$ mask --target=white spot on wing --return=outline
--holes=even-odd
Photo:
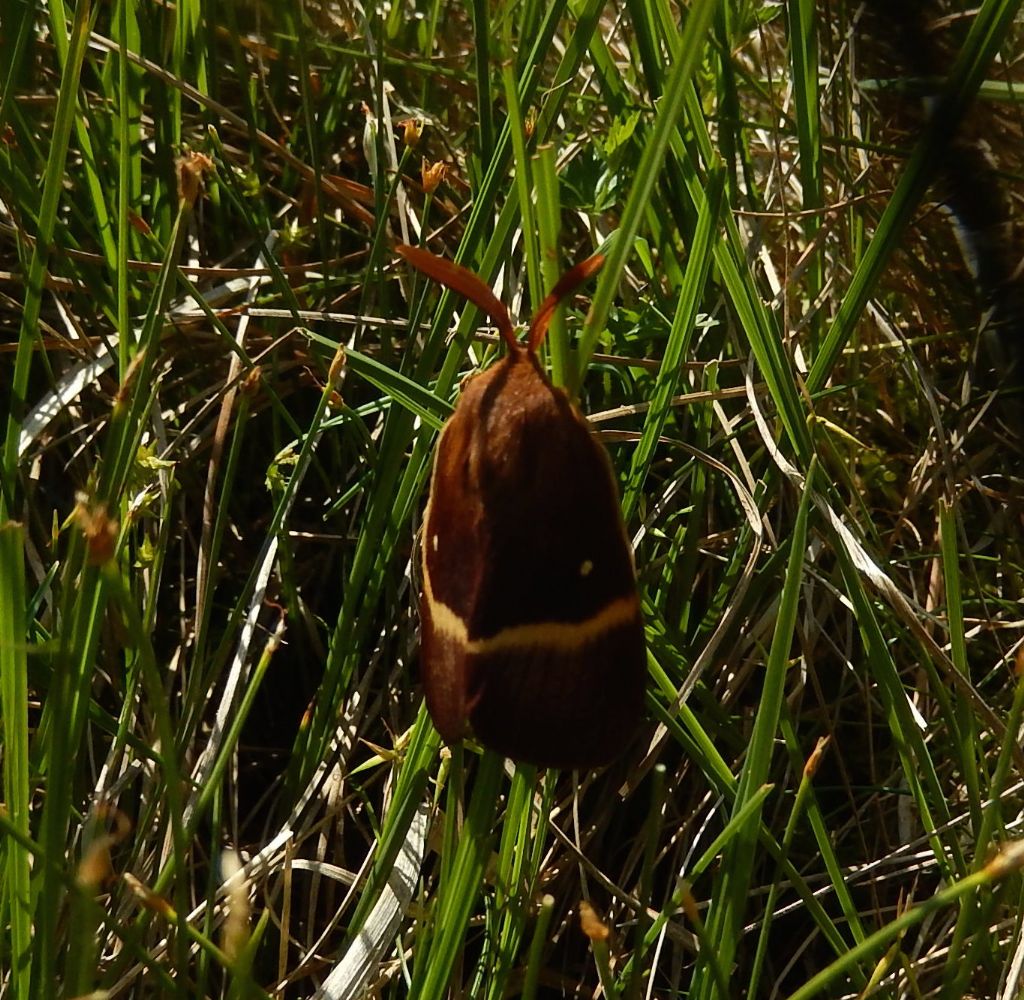
[[[593,561],[589,559],[585,559],[580,566],[579,572],[581,577],[586,578],[592,571],[594,567]]]

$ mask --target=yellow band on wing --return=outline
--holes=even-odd
[[[467,653],[482,654],[537,647],[566,651],[577,649],[615,628],[638,619],[638,601],[634,595],[614,599],[592,617],[576,623],[546,622],[510,626],[486,638],[470,639],[466,623],[450,607],[434,599],[429,574],[425,574],[425,595],[430,611],[433,628],[440,634],[458,643]]]

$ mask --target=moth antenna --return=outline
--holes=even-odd
[[[517,340],[512,322],[506,307],[477,275],[462,266],[419,248],[400,243],[396,245],[396,252],[405,260],[419,271],[445,287],[457,292],[484,312],[493,321],[510,350],[521,350],[522,346]]]
[[[596,254],[569,269],[556,283],[535,313],[531,321],[527,338],[527,349],[535,353],[541,345],[555,311],[560,302],[586,281],[602,267],[606,258],[600,254]]]

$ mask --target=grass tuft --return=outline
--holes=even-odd
[[[982,313],[1019,289],[976,289],[945,213],[949,142],[986,138],[985,190],[1003,213],[987,238],[1010,261],[1020,256],[1020,0],[920,4],[920,53],[879,6],[723,0],[413,5],[74,4],[14,5],[0,48],[0,429],[0,997],[558,997],[1003,997],[1021,992],[1022,584],[1020,409],[992,376]],[[471,305],[417,277],[392,249],[399,242],[422,246],[477,271],[522,323],[568,266],[603,252],[601,277],[553,319],[545,360],[608,444],[634,549],[648,641],[647,721],[624,756],[600,773],[562,774],[509,763],[473,743],[445,748],[425,712],[417,679],[418,530],[434,445],[464,377],[495,359],[500,339]]]

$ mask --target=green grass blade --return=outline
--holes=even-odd
[[[13,376],[11,380],[9,400],[17,402],[17,407],[8,411],[4,443],[0,498],[0,522],[6,520],[14,502],[18,463],[18,446],[21,414],[16,410],[25,403],[33,351],[39,334],[38,327],[47,265],[52,249],[52,242],[62,190],[71,132],[75,119],[79,83],[88,37],[89,3],[83,0],[77,6],[66,58],[64,62],[39,211],[39,225],[28,271]]]
[[[623,498],[624,518],[629,522],[643,487],[659,439],[664,429],[672,399],[676,392],[685,358],[694,334],[698,307],[704,296],[712,258],[712,248],[717,239],[717,230],[723,195],[724,173],[718,172],[711,177],[689,254],[686,272],[678,293],[678,306],[662,357],[640,439],[634,452]]]
[[[504,760],[499,755],[488,752],[481,759],[466,817],[464,829],[459,834],[458,845],[448,881],[440,887],[434,918],[434,939],[422,972],[417,969],[410,992],[410,1000],[443,996],[447,992],[458,955],[462,950],[473,905],[480,891],[489,853],[493,823]],[[449,815],[448,822],[454,822],[455,818]]]
[[[0,676],[1,741],[3,753],[4,805],[10,824],[26,837],[30,834],[29,733],[26,608],[24,568],[24,534],[20,525],[9,522],[0,526]],[[18,842],[10,839],[4,843],[2,854],[5,876],[0,896],[0,910],[5,916],[9,936],[3,946],[4,959],[10,974],[9,984],[14,996],[30,996],[31,970],[32,919],[30,895],[31,856]]]
[[[752,798],[759,796],[769,773],[779,721],[803,578],[812,490],[809,486],[802,496],[793,529],[790,556],[779,604],[779,609],[766,668],[761,698],[733,807],[734,817],[743,814]],[[745,819],[735,838],[727,846],[712,900],[708,928],[711,939],[719,942],[718,958],[725,969],[730,968],[748,900],[752,858],[760,814],[759,809]],[[715,991],[714,979],[706,962],[699,960],[694,979],[695,996],[711,998]]]
[[[942,153],[983,80],[989,65],[1003,43],[1021,5],[1021,0],[985,0],[953,67],[927,125],[904,170],[857,268],[807,378],[807,388],[813,395],[825,385],[867,302],[914,212],[942,161]]]
[[[690,7],[663,98],[658,105],[655,121],[636,170],[632,188],[598,283],[579,345],[579,378],[585,370],[596,348],[598,339],[606,327],[608,315],[643,215],[647,208],[671,140],[684,107],[685,96],[691,85],[691,79],[704,48],[704,39],[715,5],[714,0],[697,0]],[[580,386],[576,384],[570,388],[577,394]]]

